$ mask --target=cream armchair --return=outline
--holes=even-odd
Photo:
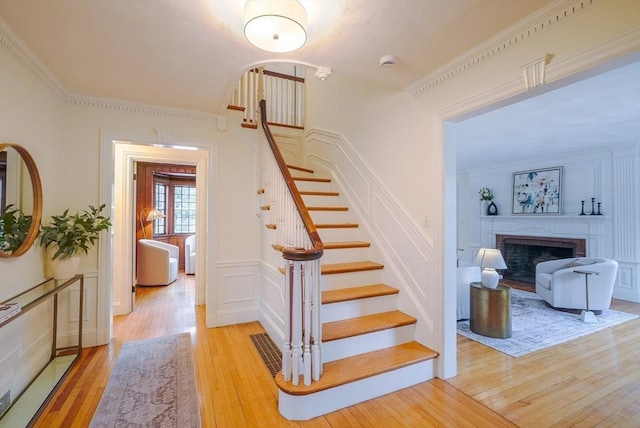
[[[191,235],[185,239],[185,274],[195,274],[196,252],[196,235]]]
[[[137,244],[137,285],[167,285],[173,282],[177,279],[178,269],[179,247],[162,242],[149,239],[140,239]]]
[[[468,267],[457,267],[457,320],[470,319],[470,282],[477,282],[481,281],[481,270],[479,266],[472,266]]]
[[[548,304],[557,309],[564,309],[581,310],[586,309],[585,275],[574,272],[578,270],[596,271],[598,275],[589,275],[588,281],[589,287],[589,309],[597,313],[610,307],[611,300],[618,267],[618,263],[614,260],[597,258],[573,258],[548,261],[537,264],[536,269],[536,293],[545,300]]]

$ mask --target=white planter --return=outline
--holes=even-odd
[[[55,260],[51,260],[54,253],[53,250],[47,257],[46,270],[46,276],[56,279],[67,279],[75,276],[78,271],[80,262],[80,257],[76,255],[68,258],[59,258]]]

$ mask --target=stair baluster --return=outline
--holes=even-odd
[[[313,380],[318,381],[322,372],[322,365],[320,269],[319,260],[323,252],[323,244],[280,152],[273,138],[267,122],[265,100],[260,100],[261,124],[265,134],[259,134],[259,153],[261,157],[261,184],[264,191],[262,204],[270,206],[269,215],[274,216],[269,220],[276,223],[276,243],[282,247],[285,272],[285,303],[287,308],[285,316],[285,342],[283,348],[283,359],[282,368],[284,379],[297,386],[301,375],[305,385],[310,385]],[[258,79],[258,93],[262,94],[262,79]]]

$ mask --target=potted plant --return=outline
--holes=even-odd
[[[24,214],[20,209],[15,207],[13,204],[9,204],[0,211],[0,251],[7,253],[11,253],[19,248],[25,240],[32,222],[32,216]]]
[[[72,277],[77,271],[79,264],[79,252],[87,254],[90,247],[94,245],[99,237],[99,233],[111,226],[109,218],[100,214],[107,205],[103,204],[97,208],[91,205],[87,210],[70,215],[67,208],[61,215],[51,216],[51,224],[40,226],[40,244],[46,248],[49,255],[51,272],[54,278],[59,279]]]

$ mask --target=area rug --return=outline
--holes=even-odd
[[[250,335],[251,340],[261,357],[267,368],[273,377],[282,369],[282,353],[271,339],[267,333],[260,333],[258,334]]]
[[[108,383],[91,423],[90,427],[200,427],[200,420],[190,333],[124,343],[112,372]]]
[[[543,300],[536,294],[513,289],[511,294],[512,306],[512,337],[504,339],[486,337],[472,332],[469,327],[469,321],[459,321],[457,325],[457,333],[514,357],[518,357],[590,334],[636,318],[636,315],[609,309],[596,316],[597,323],[585,323],[580,320],[580,315],[555,310],[548,307]]]

